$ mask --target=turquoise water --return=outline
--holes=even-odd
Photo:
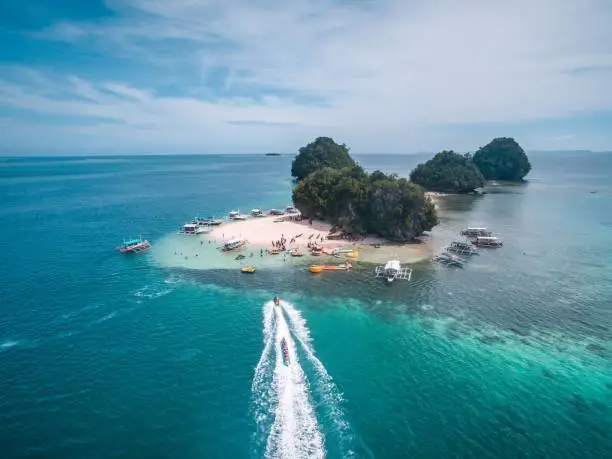
[[[612,446],[612,181],[612,154],[533,154],[533,169],[528,185],[493,185],[485,197],[447,197],[441,202],[442,218],[432,237],[445,242],[463,226],[490,226],[506,240],[503,249],[483,252],[460,270],[444,269],[426,262],[414,265],[413,281],[388,288],[372,279],[371,266],[361,264],[353,272],[314,277],[298,268],[268,269],[247,277],[236,270],[191,270],[162,267],[151,253],[133,257],[118,255],[113,249],[125,238],[142,234],[155,244],[195,215],[221,215],[234,208],[279,207],[290,202],[289,157],[240,156],[5,159],[0,160],[0,252],[2,256],[0,283],[0,450],[5,458],[175,458],[324,457],[429,458],[466,457],[611,457]],[[424,156],[358,156],[363,166],[406,174]],[[284,368],[277,354],[279,336],[288,336],[293,366]],[[277,312],[268,302],[275,291],[286,301]]]

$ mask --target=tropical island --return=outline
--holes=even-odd
[[[395,242],[409,242],[439,224],[434,203],[426,197],[424,188],[394,174],[387,175],[379,171],[368,174],[350,157],[348,147],[343,144],[338,144],[328,137],[320,137],[300,149],[292,165],[292,175],[299,181],[292,194],[293,202],[305,218],[327,221],[346,234],[354,236],[374,235]]]
[[[443,151],[437,154],[431,159],[418,165],[410,174],[410,180],[429,191],[460,194],[473,192],[484,186],[487,180],[522,181],[532,168],[524,151],[513,138],[496,138],[486,145],[478,149],[475,153],[459,154],[452,151]]]
[[[281,156],[281,153],[265,153],[265,156]]]

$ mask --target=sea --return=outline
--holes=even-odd
[[[443,267],[426,260],[413,265],[412,279],[388,286],[373,277],[374,266],[357,262],[354,271],[312,275],[302,266],[269,267],[245,276],[233,262],[206,270],[179,267],[156,254],[157,245],[196,215],[222,216],[234,209],[284,207],[291,202],[290,156],[247,155],[0,158],[0,458],[91,459],[346,458],[611,458],[612,450],[612,154],[579,152],[530,153],[533,169],[525,184],[490,183],[484,196],[441,196],[440,223],[429,237],[444,245],[466,226],[486,226],[504,238],[503,248],[480,251],[460,268]],[[378,169],[403,175],[432,155],[379,155],[355,156],[368,171]],[[120,255],[115,248],[126,238],[142,235],[152,242],[151,252],[133,256]],[[287,336],[290,366],[284,366],[279,344]],[[277,309],[270,301],[277,293],[283,301]]]

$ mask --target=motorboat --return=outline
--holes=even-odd
[[[310,265],[307,269],[312,273],[318,273],[324,271],[347,271],[353,268],[349,262],[337,265]]]
[[[474,245],[478,247],[497,248],[503,246],[503,241],[495,236],[477,236],[473,241]]]
[[[231,239],[225,242],[222,249],[224,251],[229,251],[237,249],[243,247],[247,244],[246,240],[241,238],[237,238],[235,239]]]
[[[178,232],[181,234],[190,235],[197,235],[204,234],[210,231],[210,228],[205,227],[195,223],[190,223],[183,225],[182,229]]]
[[[280,300],[278,296],[275,296],[273,299],[274,304],[275,306],[279,306],[280,304]]]
[[[240,269],[242,273],[251,273],[251,274],[255,272],[256,270],[257,269],[253,266],[243,266],[245,267],[241,267]]]
[[[141,237],[129,240],[124,240],[122,244],[118,247],[118,251],[123,254],[134,253],[141,253],[146,251],[150,248],[150,244],[148,240],[142,239]]]
[[[411,279],[412,272],[411,268],[405,267],[407,266],[402,266],[399,260],[394,258],[390,260],[383,266],[377,266],[375,269],[375,278],[384,278],[386,282],[390,284],[396,279],[409,280]]]
[[[281,340],[280,347],[284,365],[289,367],[290,362],[288,346],[285,338],[283,337]]]
[[[444,265],[449,266],[459,267],[463,267],[463,261],[457,256],[447,252],[442,252],[434,257],[434,262]]]
[[[265,216],[264,212],[260,209],[252,209],[251,212],[251,216],[254,217],[263,217]]]

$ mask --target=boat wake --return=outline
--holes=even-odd
[[[350,446],[352,436],[341,409],[341,396],[327,371],[315,354],[305,320],[292,304],[281,301],[280,307],[275,307],[272,302],[265,304],[263,310],[263,328],[264,348],[255,370],[252,386],[253,408],[256,427],[254,438],[256,457],[277,458],[322,458],[326,456],[325,442],[334,442],[334,448],[341,449],[343,458],[353,456]],[[289,356],[289,365],[285,364],[281,350],[281,341],[285,337]],[[311,385],[300,360],[300,355],[305,356],[304,364],[312,368],[311,384],[314,390],[310,390]],[[317,414],[322,420],[329,435],[324,435],[322,426],[317,419]]]

